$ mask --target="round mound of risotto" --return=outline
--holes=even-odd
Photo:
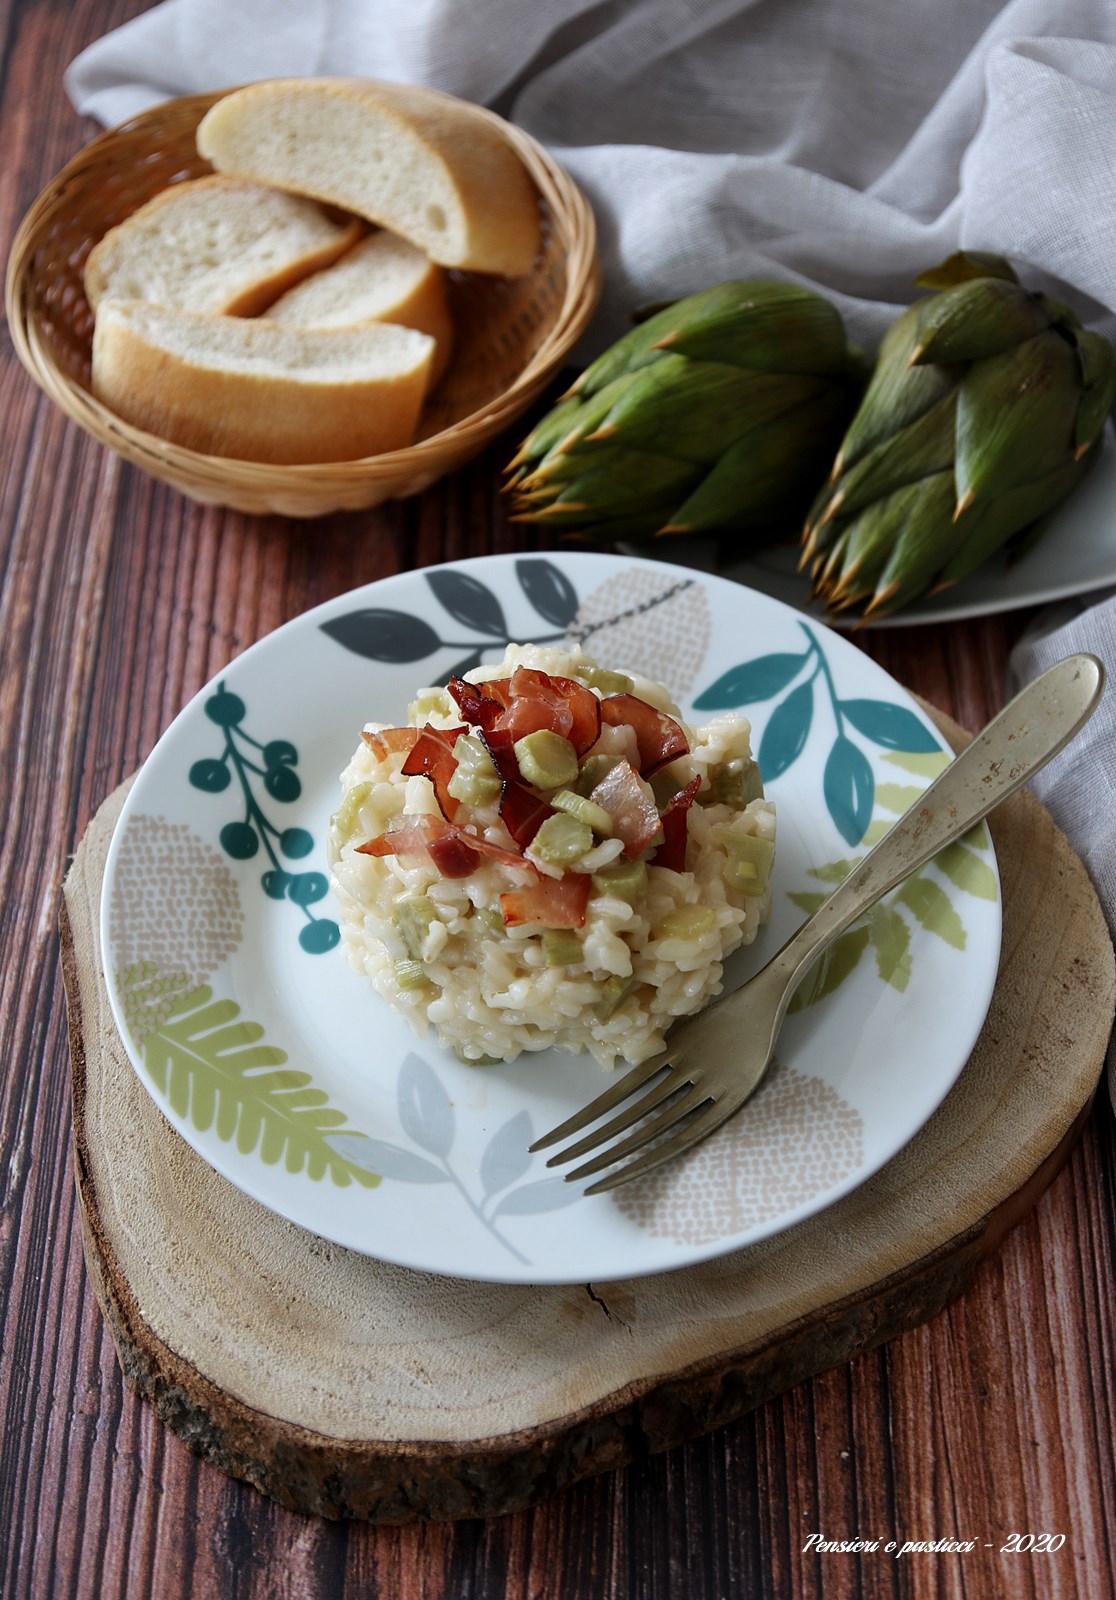
[[[748,721],[729,713],[691,730],[662,688],[648,680],[600,668],[579,650],[510,645],[502,661],[418,694],[403,728],[370,723],[342,777],[343,799],[329,830],[331,875],[350,961],[422,1036],[429,1027],[467,1063],[489,1064],[550,1047],[591,1052],[603,1065],[643,1061],[661,1050],[671,1021],[696,1011],[720,989],[723,958],[754,937],[769,911],[776,820],[750,752]]]

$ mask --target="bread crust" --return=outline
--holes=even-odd
[[[96,319],[93,346],[93,393],[127,423],[167,441],[204,454],[284,465],[354,460],[405,447],[412,442],[427,384],[433,341],[415,331],[379,326],[374,329],[414,356],[395,375],[358,377],[343,368],[335,378],[305,370],[277,371],[272,359],[253,371],[231,366],[220,340],[272,341],[269,329],[281,334],[294,350],[312,355],[317,350],[353,352],[353,330],[315,333],[106,299]],[[189,354],[173,348],[166,334],[178,322],[198,348]]]
[[[219,171],[249,177],[335,204],[406,237],[443,265],[513,276],[529,273],[541,249],[537,192],[516,152],[479,109],[451,96],[409,86],[344,78],[271,80],[249,85],[216,102],[197,130],[197,148]],[[368,153],[347,172],[308,134],[309,118],[334,124],[334,149],[345,150],[362,138]],[[379,145],[385,138],[419,174],[412,189],[400,198]],[[448,210],[440,197],[447,197],[454,214],[439,227],[436,212]]]

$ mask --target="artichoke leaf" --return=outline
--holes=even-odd
[[[1035,297],[1015,282],[985,277],[960,284],[954,288],[918,302],[918,340],[911,359],[915,364],[968,362],[999,354],[1049,327],[1053,318]]]
[[[954,389],[919,419],[874,448],[843,476],[833,488],[826,509],[827,515],[849,516],[907,484],[953,466],[958,393]]]
[[[837,460],[840,471],[846,471],[876,446],[890,439],[897,431],[914,423],[949,393],[956,383],[955,370],[934,365],[910,367],[918,336],[918,304],[900,316],[884,336],[872,379],[842,443]]]
[[[667,503],[683,501],[702,477],[702,468],[662,455],[633,450],[621,450],[606,467],[592,466],[564,486],[552,504],[534,512],[536,519],[594,522],[606,517],[653,510]]]
[[[914,280],[919,287],[939,289],[948,289],[958,284],[981,278],[999,278],[1018,283],[1017,276],[1007,261],[999,255],[976,251],[962,250],[951,255],[936,267],[929,269]]]
[[[845,408],[840,395],[832,386],[798,409],[793,428],[777,417],[730,445],[669,520],[663,531],[686,533],[725,527],[740,521],[759,522],[784,520],[796,494],[802,494],[823,471],[840,430]]]
[[[1072,459],[1074,420],[1080,380],[1074,348],[1063,335],[1049,330],[1024,342],[1011,352],[973,363],[961,383],[958,403],[956,480],[958,513],[978,499],[982,501],[1043,477]]]
[[[692,359],[717,361],[765,372],[840,377],[849,369],[849,353],[842,320],[834,307],[815,293],[792,285],[764,281],[727,283],[674,309],[669,318],[670,328],[661,335],[661,348]]]
[[[927,478],[914,486],[906,521],[877,581],[875,597],[867,613],[877,617],[890,614],[923,593],[934,581],[944,565],[965,540],[967,529],[953,519],[954,488],[952,472],[946,471]]]
[[[826,385],[816,378],[755,372],[722,363],[668,354],[658,363],[640,371],[596,429],[588,436],[587,443],[602,441],[649,451],[661,451],[699,465],[709,465],[741,436],[823,393]]]
[[[1000,493],[973,509],[969,516],[958,519],[958,526],[964,526],[966,538],[949,560],[943,563],[940,587],[945,587],[966,578],[1011,538],[1039,519],[1045,517],[1065,499],[1082,479],[1091,464],[1089,457],[1079,460],[1070,459],[1043,477]]]
[[[1098,438],[1116,399],[1116,351],[1108,340],[1096,334],[1081,329],[1076,335],[1076,348],[1084,385],[1078,405],[1074,426],[1074,444],[1076,453],[1081,456]]]

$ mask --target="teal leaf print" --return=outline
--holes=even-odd
[[[772,782],[786,771],[798,758],[808,739],[813,713],[813,686],[811,681],[799,686],[782,702],[777,706],[768,721],[761,738],[757,759],[764,783]]]
[[[726,672],[698,697],[694,704],[698,711],[716,711],[734,708],[772,698],[789,685],[809,660],[808,652],[798,653],[772,653],[737,665]]]
[[[861,842],[872,818],[875,784],[871,767],[863,752],[844,735],[839,735],[832,747],[826,762],[823,779],[823,793],[830,815],[846,843],[855,846]]]
[[[920,753],[940,750],[939,741],[912,711],[896,704],[875,699],[853,699],[839,701],[840,710],[856,730],[880,746],[892,750]]]
[[[266,896],[273,901],[288,900],[302,910],[305,922],[299,933],[299,946],[308,954],[322,954],[335,947],[340,941],[339,925],[332,919],[316,917],[309,907],[324,898],[329,886],[323,873],[291,871],[281,864],[281,857],[290,862],[304,859],[314,848],[313,836],[303,827],[276,823],[265,811],[255,791],[260,783],[269,798],[282,806],[296,801],[303,791],[297,771],[298,750],[288,739],[274,739],[262,744],[242,726],[248,711],[242,698],[227,689],[223,680],[203,704],[207,718],[224,732],[224,750],[220,757],[197,759],[187,771],[191,786],[211,796],[227,790],[235,774],[238,794],[243,803],[243,816],[224,823],[217,834],[223,851],[236,862],[250,862],[262,852],[267,861],[259,881]]]

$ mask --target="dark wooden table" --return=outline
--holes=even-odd
[[[230,658],[288,618],[357,584],[407,569],[480,552],[538,548],[538,541],[512,526],[492,493],[506,445],[413,502],[303,525],[200,508],[124,466],[63,419],[25,377],[5,332],[0,350],[0,572],[0,805],[5,841],[0,860],[0,1152],[0,1300],[3,1310],[0,1374],[0,1595],[44,1599],[209,1600],[376,1596],[399,1600],[610,1600],[893,1597],[1104,1597],[1116,1588],[1116,1360],[1114,1126],[1108,1103],[1099,1104],[1068,1167],[962,1299],[928,1325],[796,1389],[718,1434],[580,1485],[535,1511],[491,1522],[381,1529],[304,1520],[197,1461],[124,1386],[83,1266],[70,1151],[69,1068],[56,930],[61,876],[93,810],[143,759],[178,709]],[[96,130],[73,115],[60,87],[63,67],[84,44],[142,8],[129,0],[2,0],[0,236],[6,243],[38,190]],[[860,636],[863,647],[912,689],[974,728],[1001,704],[1006,654],[1024,619],[1020,616]],[[803,1554],[808,1535],[910,1539],[975,1538],[993,1550],[905,1557]],[[999,1554],[1010,1534],[1064,1533],[1056,1555]]]

